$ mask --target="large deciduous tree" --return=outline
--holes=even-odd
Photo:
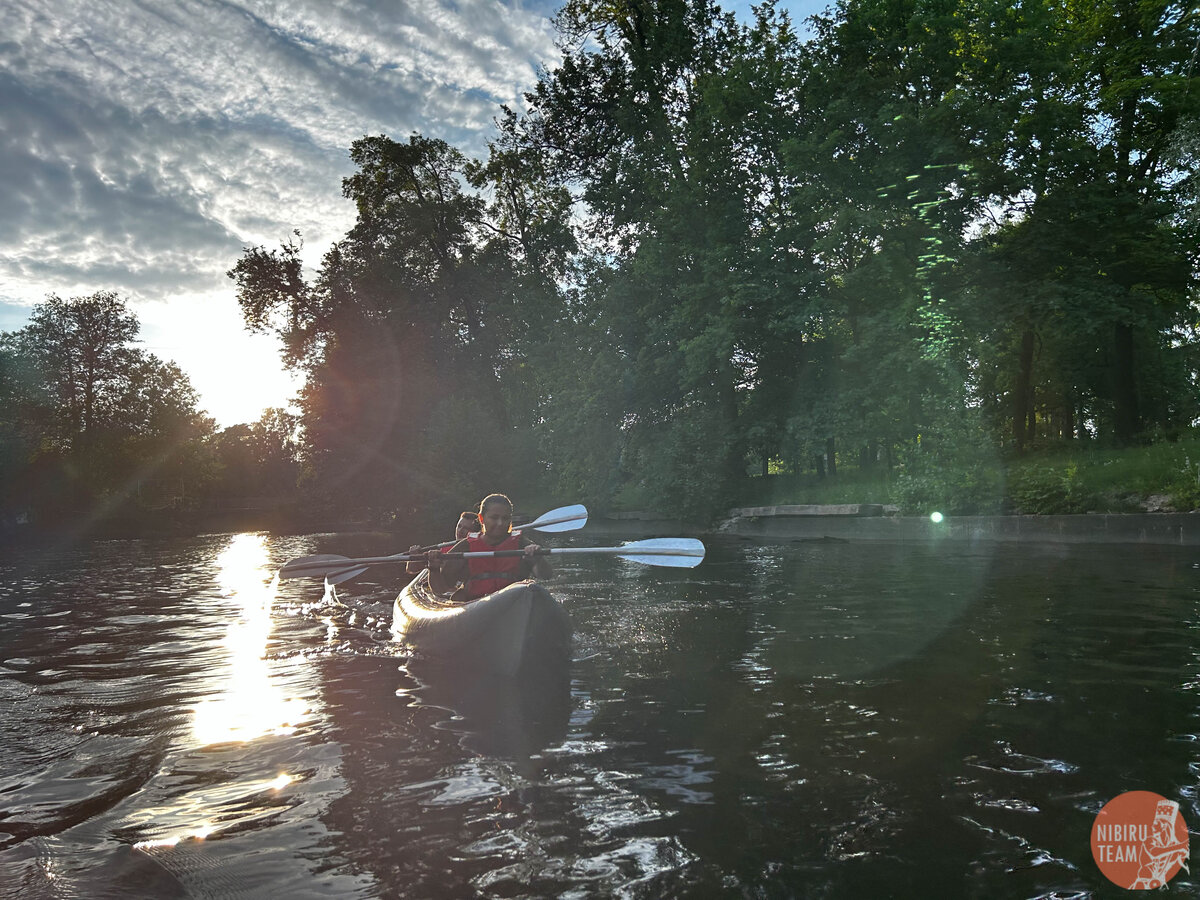
[[[495,156],[488,165],[475,164],[441,140],[414,135],[404,144],[382,136],[364,137],[350,149],[357,171],[343,182],[344,195],[356,205],[357,221],[345,238],[330,249],[311,283],[302,276],[298,245],[291,241],[277,251],[249,248],[229,274],[238,284],[238,299],[250,327],[276,330],[284,341],[287,362],[308,374],[300,401],[312,490],[332,505],[350,509],[409,510],[436,499],[460,505],[469,497],[509,478],[525,463],[508,409],[515,349],[527,329],[519,321],[547,319],[543,267],[556,251],[541,236],[544,219],[565,215],[562,199],[525,192],[510,164]],[[470,185],[495,185],[492,208]]]

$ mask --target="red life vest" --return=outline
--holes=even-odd
[[[524,558],[515,557],[476,557],[467,559],[469,574],[467,584],[468,598],[473,599],[485,596],[522,579],[521,568]],[[469,535],[466,539],[468,543],[467,552],[483,552],[521,550],[520,531],[513,531],[500,545],[494,545],[486,541],[482,535]]]

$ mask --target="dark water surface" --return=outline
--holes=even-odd
[[[1200,563],[1194,550],[1124,546],[885,545],[871,544],[717,545],[697,570],[650,568],[605,557],[567,557],[553,586],[577,623],[575,663],[532,683],[460,678],[423,670],[388,638],[398,572],[378,569],[324,598],[318,581],[271,582],[272,571],[293,556],[321,552],[367,555],[399,548],[351,536],[214,535],[184,540],[98,543],[73,552],[10,551],[0,569],[0,898],[858,897],[1037,897],[1126,896],[1103,879],[1091,857],[1089,831],[1100,806],[1124,790],[1150,790],[1177,801],[1193,830],[1200,822]],[[1167,890],[1195,896],[1200,879],[1181,872]]]

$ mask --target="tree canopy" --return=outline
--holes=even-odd
[[[1196,165],[1200,21],[1186,4],[1164,0],[1090,0],[1085,4],[976,0],[844,0],[814,22],[814,38],[801,42],[788,16],[768,2],[744,24],[709,0],[567,0],[556,18],[563,58],[544,70],[522,113],[501,109],[487,160],[471,160],[436,137],[364,137],[349,150],[356,171],[342,185],[358,221],[305,279],[296,245],[248,248],[231,271],[248,325],[279,332],[290,364],[307,372],[300,429],[314,489],[333,504],[401,509],[441,502],[451,507],[502,484],[604,505],[644,505],[707,516],[737,497],[752,474],[808,471],[835,476],[839,464],[904,466],[916,471],[949,452],[1020,454],[1048,442],[1135,442],[1167,437],[1200,417],[1196,380]]]
[[[95,513],[139,500],[146,503],[165,502],[192,494],[206,476],[203,443],[213,423],[199,411],[197,394],[179,368],[135,346],[140,325],[124,299],[104,290],[90,296],[65,299],[52,295],[34,308],[26,328],[0,335],[0,407],[0,442],[5,463],[1,477],[4,508],[33,514],[48,522]]]

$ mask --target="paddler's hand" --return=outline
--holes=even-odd
[[[527,557],[535,557],[542,548],[537,544],[532,543],[524,546],[524,552]]]
[[[447,557],[439,550],[433,550],[428,552],[427,557],[427,565],[432,569],[441,570]]]

